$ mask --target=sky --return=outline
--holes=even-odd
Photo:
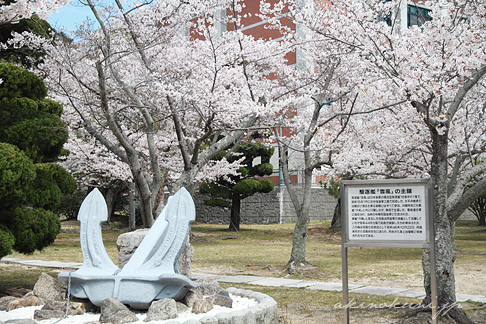
[[[81,24],[88,16],[92,19],[92,14],[88,7],[77,4],[74,0],[73,3],[69,5],[63,7],[53,14],[46,20],[57,30],[64,29],[68,31],[76,29],[76,25]]]

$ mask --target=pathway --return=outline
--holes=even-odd
[[[311,290],[342,291],[342,283],[323,282],[281,278],[240,275],[231,276],[229,275],[218,275],[193,273],[193,279],[198,279],[204,277],[211,277],[220,282],[245,284],[263,286],[279,287],[298,288],[305,288]],[[348,284],[349,293],[361,293],[373,295],[384,295],[400,297],[421,298],[425,297],[425,292],[421,291],[417,291],[400,288],[396,288],[372,286],[367,286],[356,284]],[[58,268],[75,269],[81,267],[82,263],[75,263],[52,261],[31,260],[12,258],[2,258],[0,261],[5,262],[17,263],[32,266]],[[456,298],[458,302],[463,302],[469,300],[482,303],[486,303],[486,296],[462,294],[456,294]]]

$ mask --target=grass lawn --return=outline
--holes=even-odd
[[[312,222],[309,226],[309,234],[307,244],[307,260],[315,266],[290,276],[284,269],[291,252],[291,239],[294,223],[273,225],[243,225],[238,233],[226,231],[227,225],[217,225],[192,223],[192,241],[195,251],[192,271],[201,273],[257,275],[271,277],[283,277],[294,279],[341,282],[341,237],[331,231],[329,222]],[[405,248],[349,248],[349,282],[380,286],[400,287],[421,290],[423,278],[421,262],[422,250]],[[341,312],[336,309],[335,305],[342,302],[342,292],[311,291],[306,289],[251,286],[230,284],[235,287],[256,290],[270,295],[279,303],[282,320],[288,323],[319,323],[317,320],[325,316],[327,322],[332,324],[331,318],[336,318],[336,323],[340,322]],[[477,220],[459,220],[456,226],[456,245],[458,250],[455,264],[457,281],[456,290],[462,289],[459,281],[463,271],[478,269],[473,285],[483,289],[486,265],[486,228],[477,226]],[[63,222],[63,232],[59,234],[54,244],[31,255],[24,255],[13,253],[7,257],[17,258],[74,262],[83,262],[76,222]],[[55,276],[56,270],[12,265],[0,267],[0,288],[23,287],[32,288],[41,270]],[[116,263],[117,256],[116,239],[124,230],[122,224],[115,222],[109,225],[104,225],[103,235],[105,247],[110,257]],[[382,316],[397,316],[397,310],[374,309],[374,311],[366,310],[358,310],[351,315],[365,318],[370,317],[369,323],[383,323]],[[351,294],[350,299],[356,298],[360,303],[378,305],[396,303],[395,298],[356,294]],[[463,307],[473,311],[484,306],[474,303],[463,303]],[[400,298],[399,303],[419,303],[419,299]],[[486,295],[475,291],[466,293]],[[223,288],[231,286],[223,282]],[[471,284],[471,279],[467,278],[466,283]]]

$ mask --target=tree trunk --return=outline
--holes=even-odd
[[[304,211],[300,211],[297,215],[297,221],[294,230],[292,240],[292,247],[291,256],[289,262],[289,264],[293,262],[297,264],[305,264],[306,260],[305,258],[306,254],[306,243],[308,231],[309,215],[305,215]]]
[[[234,194],[232,198],[231,214],[230,218],[229,231],[239,231],[240,227],[240,217],[241,203],[241,199],[239,195],[235,194]]]
[[[334,211],[333,218],[331,223],[331,227],[334,231],[339,232],[341,231],[341,198],[339,197],[336,204]]]
[[[109,223],[114,212],[114,207],[115,201],[118,195],[117,188],[110,187],[103,190],[104,191],[104,195],[106,202],[108,211],[108,215],[107,222]]]
[[[305,169],[304,174],[304,189],[302,201],[302,204],[296,209],[297,219],[293,234],[292,243],[292,249],[289,264],[306,265],[307,263],[305,256],[306,256],[306,244],[308,233],[308,226],[310,219],[311,187],[312,189],[312,170]],[[304,159],[310,159],[310,153],[308,158],[307,156],[308,152],[304,152]],[[297,200],[293,205],[299,204]],[[295,194],[290,197],[297,197]],[[292,186],[290,190],[294,190]]]
[[[447,159],[448,149],[448,134],[446,129],[442,135],[431,130],[433,152],[431,164],[431,176],[433,180],[434,189],[434,193],[433,197],[435,205],[434,212],[435,242],[437,278],[437,300],[439,309],[443,308],[448,310],[447,314],[453,318],[459,323],[474,323],[468,318],[467,314],[456,305],[455,280],[453,265],[455,258],[453,254],[451,233],[453,220],[450,220],[447,215],[447,191],[448,169]],[[431,279],[429,251],[425,248],[422,261],[424,274],[424,287],[426,292],[426,296],[423,301],[423,305],[429,305],[432,299],[431,294]],[[439,315],[447,315],[443,313]]]
[[[153,225],[154,221],[153,215],[152,200],[151,192],[148,188],[148,184],[144,183],[145,179],[141,180],[142,177],[136,177],[134,179],[137,189],[138,194],[139,192],[140,198],[140,207],[142,219],[143,224],[144,228],[149,228]]]

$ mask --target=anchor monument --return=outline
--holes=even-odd
[[[78,214],[78,219],[81,223],[80,240],[84,260],[82,266],[78,270],[71,273],[65,272],[59,274],[58,279],[66,284],[71,280],[71,292],[73,296],[80,298],[88,298],[95,306],[100,306],[105,298],[112,297],[136,309],[147,309],[152,301],[156,299],[171,298],[178,300],[184,297],[188,289],[196,287],[198,285],[178,272],[177,263],[188,237],[190,223],[195,220],[195,207],[191,195],[183,187],[174,196],[170,197],[167,204],[127,264],[121,270],[112,262],[105,250],[102,239],[101,224],[106,221],[108,216],[106,203],[103,196],[98,189],[94,189],[83,201]]]

